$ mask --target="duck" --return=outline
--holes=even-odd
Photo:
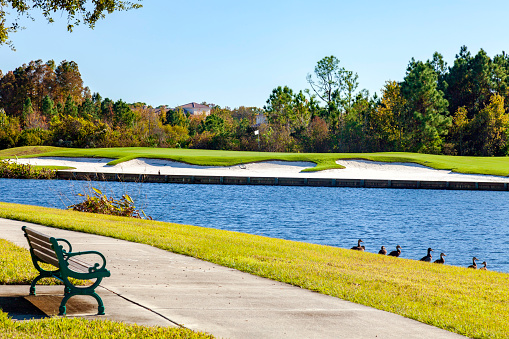
[[[378,254],[385,255],[387,254],[387,250],[386,250],[385,246],[381,246],[381,249],[378,253]]]
[[[480,260],[475,257],[473,257],[473,264],[468,266],[468,268],[477,269],[477,265],[475,261],[478,260]]]
[[[358,245],[351,248],[353,250],[363,251],[365,250],[365,246],[361,246],[361,242],[363,242],[360,238],[358,241]]]
[[[444,257],[447,256],[443,253],[440,254],[440,259],[435,260],[434,263],[439,264],[444,264],[445,262]]]
[[[399,257],[401,253],[401,249],[402,249],[400,245],[397,245],[396,247],[396,251],[391,251],[388,255],[390,256]]]
[[[427,253],[427,255],[420,259],[420,261],[429,262],[431,262],[432,258],[431,252],[434,250],[430,248],[428,248]]]
[[[487,270],[487,262],[485,261],[484,260],[482,264],[485,265],[479,269],[481,270]]]

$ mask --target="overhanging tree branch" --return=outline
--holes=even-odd
[[[20,29],[18,22],[19,18],[23,16],[33,20],[31,14],[36,10],[40,10],[45,18],[51,23],[54,22],[53,15],[58,12],[67,13],[67,30],[71,32],[74,27],[83,23],[93,29],[98,20],[105,18],[106,14],[110,14],[116,11],[123,11],[141,8],[140,0],[134,0],[137,2],[116,0],[18,0],[0,0],[0,45],[8,45],[13,48],[12,42],[9,39],[9,34],[15,32]],[[13,22],[8,24],[5,18],[12,13],[15,17]]]

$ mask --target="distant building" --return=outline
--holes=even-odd
[[[183,109],[185,113],[189,114],[191,116],[203,115],[207,116],[210,115],[211,109],[208,105],[204,105],[193,102],[188,104],[176,107],[177,109],[179,108]]]
[[[262,124],[266,124],[267,123],[267,119],[265,115],[262,113],[260,113],[256,115],[256,126],[258,126]]]

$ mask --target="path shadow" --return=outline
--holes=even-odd
[[[0,307],[4,313],[6,313],[14,320],[21,320],[38,319],[47,318],[48,316],[42,311],[30,302],[21,296],[12,296],[5,297],[0,297]]]
[[[59,306],[64,295],[54,295],[18,296],[0,296],[0,309],[14,320],[19,320],[40,319],[57,316],[59,312]],[[67,316],[74,316],[93,315],[97,313],[97,304],[94,299],[87,296],[75,296],[68,300],[66,307],[67,309]]]

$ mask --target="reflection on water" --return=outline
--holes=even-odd
[[[488,262],[488,269],[509,272],[509,261],[506,254],[509,250],[509,211],[505,205],[509,197],[509,192],[453,191],[310,187],[196,185],[143,183],[97,182],[93,185],[109,195],[119,196],[128,192],[147,214],[158,220],[209,227],[267,236],[347,248],[354,246],[359,238],[363,240],[367,251],[377,253],[383,244],[390,252],[399,244],[403,248],[401,258],[418,259],[424,256],[428,247],[432,247],[434,259],[438,259],[441,251],[446,254],[446,264],[468,267],[473,256]],[[0,201],[63,208],[77,201],[76,195],[89,187],[89,183],[80,181],[59,181],[0,179]]]

